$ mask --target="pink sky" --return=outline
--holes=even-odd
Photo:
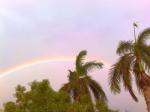
[[[104,64],[109,63],[111,64],[116,61],[117,57],[115,53],[117,45],[120,40],[125,40],[132,39],[133,33],[133,29],[132,24],[135,20],[139,25],[137,32],[142,30],[146,27],[150,27],[150,17],[149,13],[150,7],[150,0],[82,0],[23,0],[0,0],[0,59],[0,72],[4,71],[19,64],[25,63],[35,59],[41,59],[44,57],[74,57],[81,50],[86,49],[89,53],[89,57],[96,57],[97,61],[104,60]],[[56,62],[56,63],[37,65],[39,66],[33,66],[13,73],[8,76],[0,78],[0,90],[4,96],[0,96],[0,100],[1,102],[11,97],[4,95],[7,93],[12,93],[14,86],[19,83],[25,84],[29,81],[36,79],[52,77],[51,81],[54,88],[59,88],[66,80],[67,70],[73,67],[74,62],[67,62],[61,63]],[[105,68],[102,72],[98,72],[94,73],[93,77],[99,81],[106,90],[110,99],[110,105],[123,110],[126,109],[130,111],[135,112],[145,110],[145,104],[142,98],[140,96],[141,102],[138,104],[133,102],[131,98],[125,95],[129,95],[124,92],[117,96],[112,96],[108,88],[108,79],[107,81],[108,68]],[[61,79],[57,80],[62,72]],[[61,70],[57,72],[57,66]],[[32,75],[32,77],[26,76],[26,74]],[[46,74],[42,77],[41,74]],[[10,84],[7,83],[9,79]],[[102,76],[105,80],[101,79]],[[53,83],[56,81],[59,83]],[[9,92],[6,90],[12,90]],[[112,101],[117,100],[114,102]]]

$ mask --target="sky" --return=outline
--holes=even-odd
[[[149,13],[150,7],[150,0],[81,0],[14,0],[0,0],[0,72],[2,76],[4,71],[8,71],[17,66],[25,63],[29,63],[33,60],[40,60],[49,59],[51,60],[55,58],[59,60],[61,58],[75,58],[78,52],[84,49],[88,51],[88,58],[97,60],[102,62],[106,65],[110,65],[114,63],[117,59],[116,50],[117,45],[120,40],[126,40],[133,39],[133,22],[137,22],[139,26],[136,32],[142,31],[145,28],[150,26],[150,17]],[[49,78],[54,88],[58,89],[61,85],[67,81],[67,70],[74,67],[74,61],[59,61],[47,63],[40,64],[28,67],[9,74],[5,76],[0,77],[0,90],[2,94],[0,101],[1,104],[10,98],[12,98],[8,96],[12,95],[14,88],[18,83],[27,84],[28,82],[36,79]],[[143,112],[146,110],[145,103],[142,97],[139,96],[141,100],[139,104],[133,102],[129,95],[125,92],[123,92],[117,96],[112,96],[109,90],[107,77],[108,73],[108,66],[106,66],[102,71],[98,71],[94,73],[93,77],[99,81],[106,90],[110,99],[110,106],[121,109],[122,111],[126,109],[130,112]],[[115,99],[118,102],[114,102]]]

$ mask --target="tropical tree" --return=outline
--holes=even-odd
[[[135,80],[135,81],[138,91],[144,95],[147,106],[147,108],[148,112],[150,112],[150,76],[147,74],[149,74],[150,66],[150,47],[147,42],[147,40],[150,35],[150,28],[147,28],[143,31],[137,36],[136,36],[135,32],[135,28],[138,26],[135,24],[134,25],[134,36],[135,40],[124,41],[120,41],[119,45],[116,52],[120,57],[118,61],[111,67],[109,75],[109,80],[110,88],[113,93],[120,93],[121,89],[121,82],[123,82],[123,87],[124,85],[125,90],[129,91],[129,92],[134,100],[137,102],[138,100],[132,89],[133,87],[132,82],[133,76]]]
[[[64,92],[65,91],[59,92],[57,92],[52,89],[50,85],[48,80],[44,80],[40,82],[38,81],[33,81],[30,85],[30,87],[28,91],[27,91],[25,87],[20,85],[17,86],[15,95],[16,101],[14,102],[6,102],[4,105],[4,112],[68,112],[69,109],[71,105],[70,101],[70,97],[69,97],[68,93]],[[76,110],[75,112],[77,112]]]
[[[19,85],[17,86],[15,95],[16,101],[14,102],[6,102],[4,105],[4,112],[94,112],[93,109],[93,105],[91,100],[89,96],[85,95],[80,97],[80,102],[76,102],[72,103],[70,102],[70,98],[68,94],[64,91],[62,91],[58,92],[53,90],[50,85],[48,80],[44,80],[42,81],[34,81],[31,83],[30,84],[30,89],[29,87],[27,91],[24,86]],[[108,108],[106,104],[102,102],[96,105],[98,109],[102,110],[104,110],[99,112],[115,112],[113,111],[108,111]]]
[[[85,51],[82,51],[77,55],[76,60],[76,66],[74,71],[69,70],[69,74],[68,79],[69,77],[69,82],[65,84],[64,85],[60,90],[62,90],[68,92],[72,97],[74,102],[79,101],[80,101],[81,96],[88,95],[91,99],[92,102],[91,93],[93,93],[95,99],[98,100],[103,100],[105,103],[107,100],[105,93],[100,85],[88,75],[89,71],[90,71],[95,68],[100,68],[98,69],[102,68],[103,64],[99,62],[93,61],[88,62],[84,63],[85,56],[87,55],[87,51],[83,50]]]
[[[22,112],[26,112],[26,105],[27,107],[26,103],[27,105],[26,101],[26,97],[25,93],[26,89],[24,86],[19,85],[16,87],[16,91],[15,96],[17,100],[16,99],[16,104],[18,108],[19,112],[21,109]]]
[[[16,104],[13,102],[8,102],[4,104],[5,107],[4,112],[16,112]]]
[[[76,102],[72,103],[67,111],[68,112],[93,112],[94,110],[93,109],[93,105],[91,100],[90,97],[89,97],[86,95],[80,97],[80,102]]]

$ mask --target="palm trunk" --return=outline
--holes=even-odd
[[[71,103],[75,102],[74,101],[73,92],[71,89],[70,95]]]
[[[145,100],[147,107],[148,112],[150,112],[150,86],[144,86],[143,88],[143,92]]]
[[[94,97],[94,93],[93,95],[92,92],[89,86],[88,87],[89,93],[93,106],[94,112],[98,112],[97,108],[96,107],[96,101]]]

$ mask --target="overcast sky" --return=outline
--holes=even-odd
[[[73,57],[81,50],[86,49],[89,53],[90,57],[94,57],[99,60],[102,60],[104,64],[107,63],[111,64],[116,61],[117,57],[115,52],[117,45],[120,40],[124,40],[133,39],[133,28],[132,23],[136,21],[139,25],[137,32],[141,31],[145,28],[150,26],[150,0],[0,0],[0,72],[4,71],[19,64],[27,62],[34,59],[43,59],[46,57],[54,58],[52,57]],[[138,109],[145,110],[145,105],[141,97],[142,103],[138,104],[135,103],[134,105],[137,109],[128,108],[129,105],[124,105],[120,108],[126,109],[132,112],[137,112]],[[28,68],[28,73],[33,74],[37,69],[41,71],[48,71],[51,67],[53,68],[53,64],[49,65],[40,65],[45,67],[44,68],[36,67]],[[62,62],[58,64],[56,67],[50,71],[54,74],[59,77],[60,72],[66,71],[68,66],[64,69]],[[9,79],[6,78],[1,79],[3,89],[2,90],[5,96],[6,90],[4,86]],[[123,92],[121,97],[116,98],[118,103],[111,103],[111,105],[118,105],[124,98],[125,96]],[[18,78],[19,73],[23,73],[22,78],[25,73],[23,69],[18,72],[11,75],[16,75]],[[54,85],[57,89],[67,78],[62,79],[57,83],[61,82],[56,87],[54,83]],[[107,76],[108,68],[106,68],[102,73]],[[18,83],[19,79],[14,81],[14,86]],[[103,86],[107,88],[107,81],[103,81],[105,82]],[[132,99],[127,99],[125,102],[129,100],[129,104],[132,103]],[[59,67],[60,71],[59,74],[55,69]],[[73,62],[69,62],[71,68]],[[37,78],[42,78],[39,74]],[[95,78],[97,79],[97,74],[95,74]],[[29,81],[30,77],[26,77]],[[12,77],[10,81],[14,80]],[[66,75],[62,76],[61,77],[66,77]],[[54,78],[53,81],[58,78]],[[47,74],[45,77],[49,75]]]

